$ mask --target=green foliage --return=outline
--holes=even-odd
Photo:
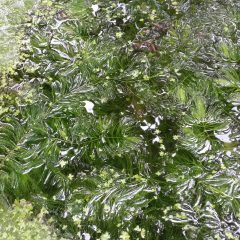
[[[21,58],[13,68],[1,72],[0,114],[0,201],[3,206],[11,205],[15,199],[23,198],[32,203],[36,212],[43,207],[47,209],[55,225],[66,239],[172,239],[238,239],[240,223],[239,202],[239,89],[239,35],[236,30],[239,25],[239,18],[235,8],[240,4],[236,1],[121,1],[95,1],[74,0],[70,1],[44,1],[33,11],[30,27],[25,30],[26,40],[21,47]]]
[[[33,239],[40,240],[45,239],[49,240],[58,239],[56,234],[53,232],[53,228],[51,228],[47,222],[44,218],[46,214],[46,209],[42,209],[38,215],[34,217],[32,212],[33,208],[32,205],[24,200],[19,201],[15,201],[12,209],[8,210],[0,209],[1,224],[0,226],[1,234],[0,239],[3,240],[20,239],[18,240],[25,239],[23,240],[29,239]]]

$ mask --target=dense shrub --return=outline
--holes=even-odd
[[[20,60],[14,67],[1,73],[0,144],[0,190],[1,204],[5,205],[21,198],[31,201],[36,209],[46,208],[55,225],[66,239],[150,239],[197,239],[238,239],[240,234],[239,129],[239,55],[239,1],[171,1],[165,0],[97,1],[72,0],[68,1],[43,1],[31,14],[31,24],[25,28],[25,37],[20,50]]]

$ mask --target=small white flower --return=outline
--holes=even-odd
[[[85,104],[85,106],[84,106],[87,112],[90,113],[94,114],[93,111],[94,105],[95,104],[90,101],[83,101]]]
[[[75,214],[72,218],[75,224],[80,224],[81,223],[81,219],[80,216],[76,215]]]
[[[162,143],[160,146],[160,149],[165,150],[166,149],[164,145]]]
[[[62,169],[67,163],[67,161],[61,160],[59,163],[59,164],[61,167]]]
[[[162,151],[160,151],[159,154],[160,156],[164,156],[166,154]]]
[[[144,80],[148,81],[150,79],[148,75],[144,75],[143,78]]]
[[[129,236],[128,232],[124,231],[122,231],[120,237],[121,240],[130,240],[130,234]]]
[[[135,210],[134,206],[133,208],[132,206],[129,210],[131,211],[129,212],[134,212]]]
[[[111,237],[109,233],[107,232],[105,232],[105,233],[101,235],[100,240],[107,240],[111,239]]]
[[[71,174],[69,174],[68,177],[69,180],[73,180],[73,177],[75,177]]]
[[[92,10],[92,12],[95,17],[98,10],[99,12],[99,6],[97,4],[93,4],[92,7],[93,12]]]
[[[135,79],[137,77],[141,74],[139,70],[133,70],[131,74]]]
[[[111,209],[109,205],[105,204],[104,206],[104,210],[106,213],[110,212]]]
[[[174,140],[178,140],[179,138],[179,136],[178,135],[174,135],[173,138]]]
[[[143,230],[142,228],[140,234],[143,239],[144,239],[146,235],[146,231],[143,227]]]
[[[141,232],[141,228],[137,225],[134,229],[134,231]]]
[[[123,32],[117,32],[116,34],[116,38],[121,38],[123,36]]]
[[[63,225],[62,228],[62,230],[66,230],[67,229],[67,225]]]

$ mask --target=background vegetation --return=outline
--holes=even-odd
[[[17,215],[26,229],[17,230],[22,237],[32,227],[45,236],[36,239],[55,239],[57,235],[67,239],[122,239],[174,239],[239,239],[240,232],[239,125],[240,86],[239,17],[239,0],[174,1],[166,0],[97,1],[72,0],[68,1],[38,1],[20,21],[22,32],[21,42],[15,50],[15,64],[1,64],[0,81],[0,205],[11,226],[15,207],[10,209],[15,200],[26,199],[21,203],[31,206],[28,211]],[[3,234],[0,239],[15,239]],[[40,214],[40,218],[33,218],[32,212]],[[50,219],[51,229],[44,226]],[[0,229],[6,229],[5,222],[0,224]]]

